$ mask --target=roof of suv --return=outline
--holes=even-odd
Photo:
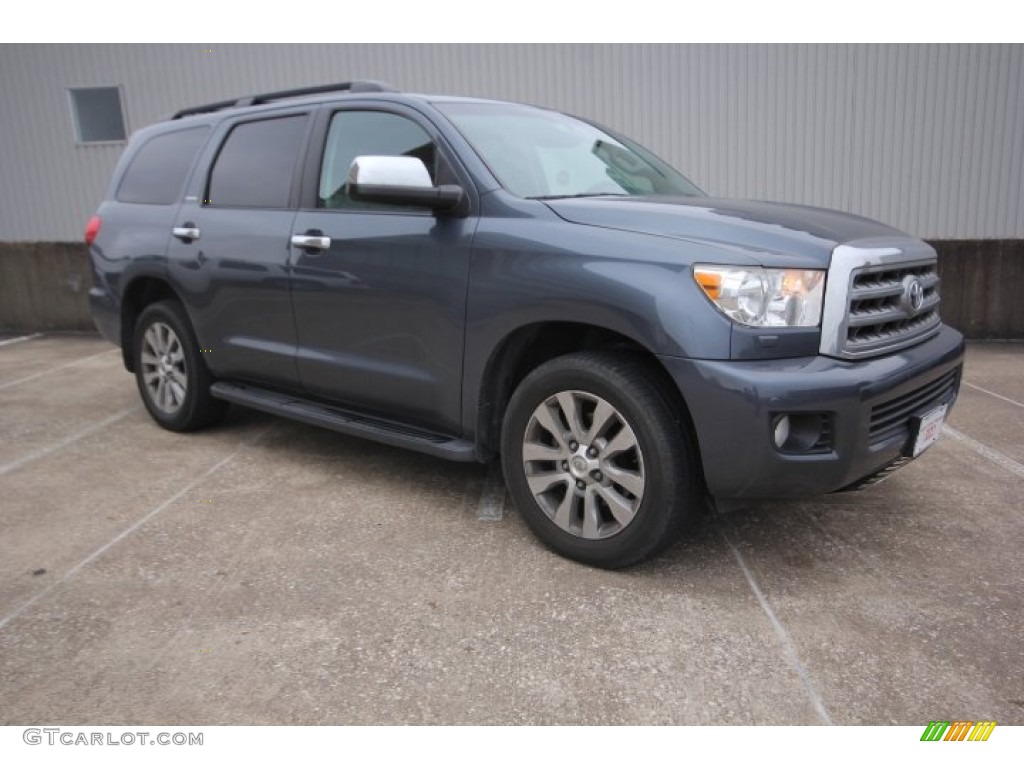
[[[463,102],[500,103],[493,100],[468,97],[427,95],[401,92],[386,83],[378,81],[364,80],[257,94],[183,109],[175,113],[170,119],[175,120],[221,112],[249,111],[254,107],[278,105],[284,100],[290,104],[303,105],[319,103],[341,97],[364,97],[369,94],[385,97],[385,100],[405,101],[410,100],[434,102],[439,100]]]

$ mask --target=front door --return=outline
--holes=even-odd
[[[315,208],[300,210],[294,223],[294,234],[328,237],[330,246],[317,250],[292,246],[292,293],[298,340],[298,369],[303,385],[311,394],[362,410],[451,434],[459,434],[465,308],[473,218],[439,217],[429,210],[356,202],[347,195],[346,178],[353,158],[363,155],[411,156],[423,159],[435,183],[445,183],[450,167],[424,124],[410,116],[385,111],[350,109],[333,113],[324,143]]]

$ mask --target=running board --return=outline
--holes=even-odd
[[[478,461],[474,444],[468,441],[447,436],[392,422],[377,419],[298,397],[249,385],[220,381],[211,385],[210,394],[214,397],[258,410],[350,435],[397,447],[409,449],[437,457],[460,462],[473,462]]]

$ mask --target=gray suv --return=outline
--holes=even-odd
[[[456,461],[488,461],[500,455],[507,487],[524,520],[550,549],[585,563],[617,569],[647,558],[671,542],[709,498],[725,504],[757,497],[798,497],[863,487],[919,455],[935,441],[959,388],[964,339],[940,321],[936,254],[926,243],[871,220],[819,208],[709,198],[681,174],[628,138],[590,121],[531,106],[475,99],[400,93],[381,83],[363,81],[252,96],[188,109],[134,134],[87,233],[94,279],[90,297],[94,320],[106,338],[119,345],[150,415],[165,429],[189,431],[215,423],[232,403]]]

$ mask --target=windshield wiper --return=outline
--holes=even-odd
[[[629,196],[629,193],[613,193],[608,192],[604,193],[585,193],[571,194],[533,196],[525,198],[532,200],[556,200],[594,197],[617,196]]]

